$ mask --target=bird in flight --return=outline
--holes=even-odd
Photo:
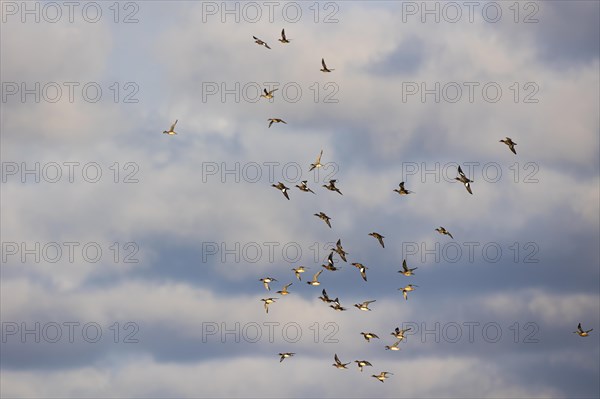
[[[275,89],[269,91],[268,92],[266,88],[263,91],[264,94],[262,94],[260,95],[261,99],[263,97],[267,99],[271,99],[274,97],[273,94],[273,93],[279,89],[275,88]]]
[[[259,279],[259,281],[263,282],[265,289],[270,290],[269,282],[270,283],[274,281],[278,281],[275,279],[270,277],[267,277]]]
[[[451,233],[444,228],[445,227],[440,226],[440,227],[434,230],[441,234],[450,236],[453,240],[453,237]]]
[[[372,365],[369,361],[365,360],[357,360],[353,361],[358,364],[357,365],[362,373],[363,370],[363,367],[368,366],[372,366]]]
[[[343,248],[341,243],[341,239],[337,239],[339,240],[336,243],[336,248],[333,248],[330,250],[334,251],[339,254],[340,258],[345,262],[347,262],[346,254],[348,254]]]
[[[402,340],[399,340],[394,343],[394,344],[389,346],[385,346],[386,351],[387,350],[396,351],[400,350],[399,346],[398,346],[401,341]]]
[[[290,43],[290,39],[288,39],[286,38],[285,29],[282,29],[281,34],[281,38],[277,40],[284,44],[289,43]]]
[[[323,187],[324,187],[331,191],[335,191],[339,193],[341,195],[343,195],[339,189],[335,186],[335,184],[337,180],[333,179],[334,180],[330,180],[328,185],[323,185]]]
[[[327,270],[332,271],[336,271],[340,269],[341,268],[336,267],[333,260],[333,252],[331,252],[328,257],[326,265],[321,265]]]
[[[330,220],[332,219],[323,212],[318,213],[320,214],[314,214],[314,216],[316,216],[323,220],[327,225],[331,228]]]
[[[368,235],[373,237],[377,239],[382,247],[385,248],[385,247],[384,243],[383,238],[386,238],[380,234],[376,232],[371,232],[373,233],[369,233]]]
[[[171,126],[168,130],[163,131],[163,134],[174,135],[178,134],[174,131],[176,125],[178,121],[177,119]]]
[[[325,72],[331,72],[336,69],[329,69],[326,65],[324,58],[322,58],[322,63],[321,61],[322,66],[322,70],[321,68],[320,71]]]
[[[407,300],[407,293],[415,290],[416,285],[414,285],[410,284],[402,288],[397,289],[400,290],[402,290],[403,294],[405,300]]]
[[[268,305],[269,305],[275,302],[277,298],[265,298],[260,300],[264,302],[264,307],[267,313],[269,312]]]
[[[459,177],[455,177],[455,180],[459,181],[464,184],[467,191],[471,194],[473,194],[470,185],[473,181],[466,177],[466,176],[459,165],[458,167],[458,171]]]
[[[287,352],[283,352],[285,353],[279,353],[280,358],[280,362],[281,362],[285,359],[291,357],[295,355],[295,353]]]
[[[290,270],[294,271],[296,277],[300,282],[301,280],[301,276],[300,274],[305,272],[308,268],[309,267],[300,266],[296,268],[293,268]]]
[[[406,332],[411,330],[413,328],[401,329],[397,327],[396,327],[394,331],[390,334],[392,335],[399,340],[398,343],[405,339],[405,334]]]
[[[401,195],[407,195],[415,192],[407,190],[406,190],[404,186],[404,182],[400,182],[402,183],[399,183],[399,189],[395,189],[392,191],[397,192]]]
[[[352,263],[352,265],[356,267],[359,271],[364,281],[367,281],[366,271],[368,268],[362,264],[360,263]]]
[[[385,371],[384,371],[377,375],[373,375],[371,376],[377,379],[383,383],[386,378],[388,378],[387,376],[388,374],[393,375],[393,373]]]
[[[577,331],[572,332],[575,333],[582,337],[586,337],[590,334],[588,333],[594,330],[592,329],[585,331],[582,328],[581,323],[579,323],[577,327]]]
[[[333,303],[333,305],[330,305],[330,307],[337,311],[344,311],[347,309],[343,307],[342,307],[340,303],[338,298],[336,298],[332,301]]]
[[[328,296],[325,289],[323,289],[322,292],[322,296],[321,296],[317,298],[321,299],[323,302],[328,303],[334,302]]]
[[[306,192],[310,192],[314,194],[317,194],[315,193],[307,186],[307,180],[303,180],[305,181],[301,181],[301,184],[297,185],[294,186],[298,188],[302,191]]]
[[[363,336],[367,342],[370,342],[370,339],[374,338],[379,339],[379,338],[376,334],[369,332],[366,333],[362,332],[359,334],[363,335]]]
[[[255,36],[252,37],[255,39],[255,43],[261,46],[263,46],[267,48],[267,49],[271,49],[268,45],[267,43],[260,39]]]
[[[331,365],[339,369],[347,369],[346,365],[350,364],[350,362],[346,363],[342,363],[339,359],[337,355],[337,354],[334,355],[334,359],[335,363]]]
[[[294,283],[290,283],[286,285],[282,288],[282,290],[276,292],[279,294],[283,296],[284,296],[289,294],[288,287],[292,285]]]
[[[500,142],[505,143],[509,148],[515,155],[517,154],[515,149],[514,147],[518,144],[511,140],[511,138],[507,137],[506,138],[505,140],[500,140]]]
[[[323,150],[321,150],[321,151],[314,164],[313,162],[310,166],[309,172],[316,168],[320,168],[324,165],[321,164],[321,159],[323,152]]]
[[[283,119],[275,118],[270,118],[268,119],[269,123],[268,127],[270,128],[273,124],[274,123],[281,123],[288,124]]]
[[[404,259],[402,264],[403,270],[400,270],[399,273],[401,273],[405,276],[410,276],[414,275],[413,271],[417,269],[417,267],[413,268],[408,268],[407,264],[405,259]]]
[[[270,186],[274,187],[282,192],[286,199],[290,200],[288,193],[289,188],[284,185],[284,184],[280,182],[279,181],[277,185],[273,184]]]
[[[354,304],[354,306],[363,311],[370,311],[372,310],[368,308],[369,304],[374,302],[377,300],[372,300],[368,301],[365,301],[359,304]]]
[[[310,281],[306,283],[313,286],[317,286],[321,284],[320,283],[318,280],[319,276],[322,272],[322,270],[319,270],[318,272],[313,275],[313,279]]]

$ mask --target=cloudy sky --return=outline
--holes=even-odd
[[[42,3],[2,1],[1,50],[2,109],[1,272],[1,397],[491,397],[597,398],[600,394],[600,234],[599,3],[593,1],[430,3],[390,1],[286,2],[223,2],[171,1]],[[339,271],[322,271],[319,288],[307,285],[339,238],[348,254],[347,264],[334,255]],[[395,327],[411,328],[398,351],[387,351]],[[348,310],[338,313],[318,299],[323,287]],[[473,196],[456,180],[458,164],[472,180]],[[291,188],[289,201],[270,185],[279,182]],[[410,277],[399,274],[403,258],[417,271]],[[402,197],[393,191],[401,180],[414,193]],[[323,149],[323,168],[309,173],[309,167]],[[349,366],[347,371],[331,367],[335,353]],[[351,305],[372,299],[371,312],[362,312]],[[515,156],[500,140],[508,136],[517,143]],[[343,196],[321,187],[334,178]],[[312,214],[322,211],[331,217],[332,229]],[[584,338],[573,334],[579,322],[592,333]],[[302,265],[309,269],[298,282],[291,269]],[[361,373],[352,361],[365,359],[373,364]],[[385,249],[367,234],[375,231],[385,236]],[[273,100],[258,97],[263,88],[276,89]],[[383,384],[370,376],[384,371],[393,373]],[[258,279],[269,276],[276,279],[268,292]],[[293,187],[306,179],[315,195]],[[266,314],[261,298],[278,297]],[[417,285],[406,301],[398,288]],[[368,266],[365,283],[353,262]],[[454,240],[433,230],[441,225],[452,233]],[[176,135],[161,134],[177,119]],[[372,332],[381,337],[367,342],[359,333]],[[295,352],[295,356],[279,363],[279,352]],[[323,56],[333,73],[319,72]],[[271,49],[254,44],[253,35],[267,42]],[[283,27],[291,43],[277,42]],[[274,293],[290,282],[289,296]],[[286,120],[269,128],[268,118]]]

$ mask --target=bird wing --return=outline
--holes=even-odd
[[[328,69],[327,68],[323,57],[322,59],[322,65],[324,69]]]
[[[285,29],[282,29],[281,34],[282,38],[285,42],[286,39],[287,41],[285,33]]]
[[[403,262],[402,266],[404,270],[404,271],[408,271],[408,269],[407,265],[406,260],[403,260]]]
[[[465,183],[465,186],[467,190],[470,194],[473,194],[469,183],[467,183],[469,182]]]
[[[321,151],[315,162],[315,164],[320,164],[321,159],[323,152],[323,150],[321,150]]]

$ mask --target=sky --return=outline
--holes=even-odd
[[[405,2],[393,1],[269,2],[132,1],[128,2],[1,2],[1,146],[0,395],[7,398],[101,397],[170,398],[256,397],[400,398],[596,398],[600,396],[600,22],[600,4],[594,1]],[[321,268],[338,238],[349,255],[346,263],[334,253],[336,272]],[[318,299],[324,289],[348,310],[337,312]],[[384,349],[397,341],[390,333],[397,327],[408,330],[398,352]],[[471,180],[472,195],[456,180],[458,165]],[[280,182],[290,187],[289,200],[270,185]],[[399,274],[403,260],[415,270],[413,277]],[[333,178],[343,195],[322,188]],[[508,136],[517,143],[515,155],[501,140]],[[402,180],[411,194],[400,196],[394,191]],[[276,89],[273,100],[259,97],[264,88]],[[320,287],[305,284],[320,269]],[[360,372],[354,360],[367,360],[373,365]],[[383,371],[393,373],[382,383],[371,377]],[[321,169],[308,171],[322,149]],[[321,212],[331,217],[331,228],[313,214]],[[332,368],[335,353],[349,369]],[[366,265],[367,282],[351,263]],[[370,235],[372,231],[384,235],[385,249]],[[585,338],[573,333],[578,324],[591,333]],[[409,284],[416,286],[405,301],[401,288]],[[277,298],[266,313],[261,299]],[[177,119],[176,135],[162,134]],[[259,278],[276,278],[267,291]],[[307,267],[299,281],[291,268]],[[369,312],[352,306],[370,300]],[[270,49],[254,43],[253,35],[267,42]],[[288,296],[275,293],[291,282]],[[303,180],[315,193],[298,190]],[[360,332],[378,335],[368,343]],[[283,28],[290,43],[278,42]],[[320,72],[323,57],[331,73]],[[434,231],[443,225],[453,237]],[[281,352],[296,354],[280,362]],[[268,118],[285,120],[269,127]]]

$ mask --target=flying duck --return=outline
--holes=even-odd
[[[331,302],[333,302],[333,305],[330,305],[330,307],[337,311],[343,311],[347,310],[346,308],[342,307],[340,303],[338,298],[337,298]]]
[[[315,194],[307,185],[307,180],[303,181],[301,181],[301,184],[297,185],[294,186],[298,188],[302,191],[306,192],[310,192],[314,194]]]
[[[322,273],[322,270],[319,270],[318,272],[313,275],[313,279],[310,281],[306,283],[313,286],[317,286],[321,284],[320,283],[318,280],[319,275]]]
[[[367,342],[370,342],[370,339],[373,338],[379,339],[379,338],[376,334],[368,332],[368,333],[361,332],[360,334],[363,335],[363,336]]]
[[[323,220],[331,229],[330,219],[332,219],[323,212],[318,213],[320,214],[313,214]]]
[[[380,234],[376,232],[371,232],[373,233],[369,233],[368,235],[373,237],[377,239],[382,247],[385,248],[385,247],[384,243],[383,238],[386,238]]]
[[[363,311],[370,311],[372,310],[368,308],[369,304],[374,302],[377,300],[372,300],[368,301],[365,301],[359,304],[354,304],[354,306]]]
[[[323,289],[322,292],[322,296],[321,296],[317,298],[321,299],[323,302],[328,303],[334,302],[328,296],[325,289]]]
[[[406,260],[404,259],[402,264],[403,270],[400,270],[399,273],[401,273],[405,276],[410,276],[414,275],[413,271],[417,269],[417,267],[409,269],[407,265]]]
[[[295,353],[287,352],[283,352],[285,353],[279,353],[280,358],[280,362],[281,362],[285,359],[291,357],[295,355]]]
[[[333,252],[331,252],[329,256],[328,255],[327,264],[321,266],[330,271],[336,271],[340,269],[341,268],[336,267],[333,260]]]
[[[366,271],[368,268],[362,264],[360,263],[352,263],[352,265],[358,269],[364,281],[367,281]]]
[[[455,180],[459,181],[464,184],[467,191],[471,194],[473,194],[470,185],[471,182],[475,182],[466,177],[459,164],[458,169],[459,177],[456,177]]]
[[[268,119],[269,123],[268,127],[270,128],[271,127],[273,123],[281,123],[288,124],[283,119],[275,118],[270,118]]]
[[[263,282],[265,289],[270,290],[269,282],[270,283],[274,281],[278,281],[275,279],[270,277],[267,277],[259,279],[259,281]]]
[[[260,95],[261,99],[263,97],[267,99],[271,99],[275,96],[273,96],[274,91],[275,91],[279,90],[277,88],[270,91],[267,91],[266,87],[263,91],[265,93]]]
[[[393,345],[389,346],[385,346],[386,351],[387,350],[396,351],[400,350],[399,346],[398,346],[401,341],[402,340],[397,340]]]
[[[372,365],[369,361],[363,360],[356,360],[353,362],[357,363],[358,367],[362,373],[363,370],[363,367],[368,366],[372,366]]]
[[[321,163],[321,159],[323,152],[323,150],[321,150],[321,151],[314,164],[313,162],[310,166],[309,172],[316,168],[319,168],[323,166]]]
[[[580,322],[577,327],[577,331],[572,332],[575,333],[582,337],[586,337],[590,334],[588,333],[594,330],[592,329],[585,331],[582,329],[581,324]]]
[[[284,44],[289,43],[290,43],[290,40],[286,38],[285,31],[285,29],[282,29],[281,34],[281,38],[277,40]]]
[[[434,230],[441,234],[450,236],[453,240],[453,237],[451,233],[444,228],[445,227],[440,226],[440,227]]]
[[[393,375],[393,373],[385,371],[384,371],[377,375],[373,375],[371,376],[377,379],[383,383],[386,378],[388,378],[387,376],[388,374]]]
[[[260,39],[259,39],[255,36],[252,37],[255,39],[255,43],[261,46],[263,46],[267,48],[267,49],[271,49],[268,45],[267,43]]]
[[[260,300],[264,302],[264,307],[267,313],[269,312],[268,305],[269,305],[275,302],[277,298],[265,298]]]
[[[400,182],[399,185],[399,189],[395,189],[392,191],[397,192],[401,195],[407,195],[415,192],[407,190],[406,190],[404,186],[404,182]]]
[[[284,184],[280,182],[279,181],[277,185],[273,184],[270,186],[274,187],[282,192],[286,199],[290,200],[288,193],[289,188],[284,185]]]
[[[344,250],[341,244],[341,239],[338,239],[337,243],[336,244],[336,248],[333,248],[330,250],[334,251],[339,254],[339,255],[344,262],[347,262],[346,256],[347,252],[345,251]]]
[[[416,289],[414,288],[419,286],[414,285],[410,284],[402,288],[397,289],[400,290],[402,290],[405,300],[407,300],[407,293]]]
[[[399,340],[398,342],[403,341],[401,340],[405,339],[405,335],[404,335],[406,332],[411,330],[413,328],[401,329],[397,327],[393,330],[395,331],[390,334]]]
[[[500,142],[505,143],[514,154],[516,155],[516,151],[514,147],[514,146],[518,144],[514,142],[511,138],[507,137],[506,138],[505,140],[500,140]]]
[[[292,285],[294,283],[290,283],[286,285],[285,285],[282,290],[276,292],[279,294],[283,296],[287,295],[289,294],[288,287]]]
[[[346,365],[350,364],[350,362],[346,363],[342,363],[339,359],[337,355],[338,354],[334,354],[334,359],[335,363],[331,365],[339,369],[347,369]]]
[[[324,60],[324,58],[322,58],[322,63],[321,61],[322,66],[322,70],[321,68],[320,71],[325,72],[331,72],[336,69],[331,69],[327,68],[326,64]]]
[[[296,268],[293,268],[290,270],[294,271],[296,277],[300,282],[301,280],[301,276],[300,274],[305,272],[308,268],[309,267],[300,266]]]
[[[168,130],[163,131],[163,134],[174,135],[178,134],[174,131],[176,125],[178,121],[177,119],[171,126],[169,130],[167,131]]]
[[[323,187],[324,187],[331,191],[335,191],[339,193],[341,195],[343,195],[339,189],[335,186],[335,184],[337,180],[333,179],[334,180],[330,180],[328,185],[323,185]]]

